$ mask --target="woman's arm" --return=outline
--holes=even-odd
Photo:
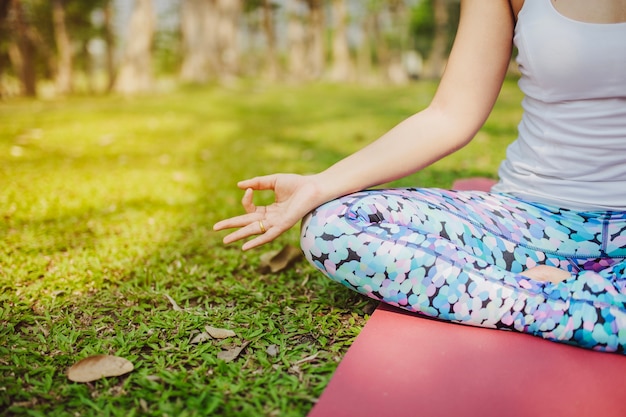
[[[242,202],[247,214],[220,221],[214,226],[215,230],[238,228],[223,239],[226,244],[258,234],[242,246],[244,250],[270,242],[295,224],[312,209],[331,199],[406,176],[423,168],[467,144],[481,127],[491,111],[501,88],[511,55],[514,19],[508,0],[461,0],[461,17],[457,34],[444,74],[431,104],[424,110],[408,118],[371,144],[315,175],[301,176],[290,174],[277,174],[255,178],[238,183],[239,188],[247,189]],[[276,198],[274,204],[258,207],[252,203],[253,190],[273,190]]]
[[[370,145],[342,160],[316,176],[320,189],[324,191],[323,201],[404,177],[421,169],[466,145],[483,125],[494,105],[502,85],[511,56],[514,20],[508,0],[462,0],[461,5],[461,18],[457,34],[445,72],[431,104],[424,110],[408,118]]]

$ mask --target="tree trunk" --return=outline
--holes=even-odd
[[[279,76],[279,67],[277,54],[275,29],[274,22],[274,4],[269,0],[263,0],[262,9],[262,18],[263,20],[262,25],[267,44],[266,61],[266,66],[265,70],[267,78],[273,81],[277,80]]]
[[[332,8],[334,27],[334,31],[332,44],[333,64],[330,74],[330,78],[335,81],[347,81],[351,79],[352,75],[352,66],[348,42],[347,31],[347,21],[348,15],[345,0],[333,0],[332,4]]]
[[[215,33],[217,22],[214,0],[182,0],[181,5],[181,28],[183,47],[183,62],[181,68],[180,77],[182,81],[196,83],[205,83],[216,68],[215,62],[217,51]]]
[[[107,92],[110,92],[114,86],[116,77],[114,56],[115,46],[113,24],[113,4],[112,0],[107,0],[104,6],[104,39],[106,46],[106,55],[105,62],[108,80]]]
[[[241,0],[216,0],[216,5],[218,14],[217,29],[216,35],[219,53],[219,59],[220,65],[219,72],[222,80],[227,82],[237,77],[239,70],[239,20],[241,16],[242,7]]]
[[[66,27],[65,6],[63,0],[52,0],[52,14],[54,29],[55,40],[57,49],[57,60],[56,77],[55,81],[57,92],[61,94],[66,94],[71,92],[72,88],[72,48],[69,34]]]
[[[314,79],[320,78],[323,74],[325,67],[324,29],[324,16],[322,6],[322,0],[306,0],[309,7],[309,46],[308,50],[309,56],[309,76]]]
[[[396,39],[395,43],[389,46],[389,60],[387,63],[387,79],[392,83],[398,85],[406,84],[410,79],[404,67],[402,60],[403,51],[406,47],[406,39],[408,32],[407,17],[406,7],[404,1],[400,0],[389,1],[389,8],[392,24],[392,37]]]
[[[299,8],[300,5],[298,0],[288,0],[287,6],[288,8],[287,36],[288,50],[288,60],[289,74],[292,79],[296,81],[301,81],[305,78],[307,73],[306,50],[306,36],[301,14]]]
[[[23,8],[20,0],[12,0],[10,13],[13,18],[13,41],[9,46],[9,56],[16,73],[19,77],[22,87],[22,95],[32,97],[37,96],[36,85],[36,77],[34,61],[35,55],[35,49],[31,38],[29,25],[25,17]]]
[[[373,75],[372,48],[374,38],[373,31],[375,15],[373,15],[368,9],[364,15],[361,22],[361,30],[362,36],[360,44],[357,46],[356,57],[356,74],[359,81],[362,82],[369,83],[373,81],[374,76]]]
[[[9,12],[10,0],[0,0],[0,39],[9,39],[8,21],[7,17]],[[5,94],[2,82],[3,75],[6,69],[6,64],[5,66],[4,60],[0,59],[0,100]]]
[[[5,25],[9,10],[11,4],[11,0],[0,0],[0,30],[1,30],[3,34],[6,28]]]
[[[377,68],[381,73],[383,80],[387,79],[387,74],[386,72],[391,60],[390,55],[391,55],[388,44],[382,31],[380,23],[381,16],[381,10],[377,10],[372,17],[371,26],[371,37],[374,43],[374,48],[376,55],[376,62]]]
[[[446,0],[432,0],[435,23],[435,30],[431,52],[425,64],[424,75],[427,78],[438,78],[442,75],[446,62],[448,39],[448,31],[449,15]]]
[[[131,94],[150,91],[153,86],[151,62],[151,50],[155,27],[155,22],[152,0],[135,0],[135,5],[131,18],[128,36],[123,59],[119,73],[115,85],[115,90],[125,94]]]

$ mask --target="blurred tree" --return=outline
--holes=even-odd
[[[366,2],[359,10],[355,18],[356,24],[358,28],[359,37],[356,46],[355,70],[357,79],[362,82],[369,82],[372,77],[374,70],[373,70],[374,44],[373,36],[376,29],[376,17],[370,2]]]
[[[405,0],[387,0],[387,5],[389,17],[389,24],[386,28],[385,34],[379,42],[386,42],[388,54],[386,64],[383,69],[388,80],[394,84],[403,84],[409,81],[408,74],[403,65],[402,55],[408,48],[408,25],[407,12],[408,7]]]
[[[263,77],[273,81],[280,79],[280,67],[276,32],[277,18],[277,11],[280,7],[276,2],[269,0],[244,0],[243,4],[245,13],[245,19],[244,42],[247,46],[245,65],[241,72]],[[260,71],[257,69],[262,66]],[[247,72],[245,68],[249,68]]]
[[[155,17],[152,2],[152,0],[135,0],[134,8],[131,17],[128,34],[126,41],[125,49],[120,68],[115,82],[114,89],[119,93],[130,94],[149,91],[153,88],[152,59],[151,52],[155,29]]]
[[[65,16],[65,23],[71,58],[71,67],[68,71],[73,75],[71,89],[76,89],[77,74],[84,74],[88,91],[92,92],[96,91],[95,82],[96,75],[94,64],[94,59],[98,59],[99,64],[104,65],[108,78],[108,84],[112,85],[114,74],[112,67],[108,67],[112,64],[114,43],[112,35],[112,0],[61,0],[64,6]],[[63,71],[64,53],[57,39],[56,46],[58,59],[56,80],[58,85],[58,81]],[[93,50],[93,41],[98,41],[101,46],[101,50]],[[54,27],[55,39],[59,37],[57,32],[58,26],[55,21]]]
[[[326,26],[325,27],[324,6],[325,2],[321,0],[287,0],[287,41],[288,45],[287,56],[290,78],[297,81],[319,79],[324,75],[326,67],[325,36]]]
[[[389,57],[390,53],[389,50],[389,46],[384,35],[381,23],[381,15],[385,6],[384,0],[370,0],[368,6],[371,17],[371,23],[367,28],[372,32],[367,34],[367,38],[373,43],[374,63],[380,68],[386,68],[390,60]]]
[[[447,0],[432,0],[432,4],[434,20],[434,36],[432,42],[431,52],[426,63],[426,69],[424,75],[427,78],[437,78],[442,75],[446,59],[448,44],[448,27],[449,17]]]
[[[66,93],[83,86],[81,74],[88,74],[86,79],[93,92],[95,69],[105,70],[111,88],[127,93],[152,89],[153,71],[158,69],[160,75],[178,71],[181,81],[203,83],[212,79],[227,81],[242,75],[262,76],[275,80],[280,79],[281,59],[285,59],[289,78],[298,81],[319,79],[323,77],[337,81],[356,79],[369,82],[373,74],[389,82],[404,83],[409,79],[405,59],[415,49],[427,58],[426,77],[436,77],[440,75],[449,51],[455,21],[458,17],[458,0],[168,0],[169,9],[164,8],[165,2],[152,3],[156,0],[135,0],[120,65],[116,68],[114,56],[118,33],[113,30],[115,8],[125,4],[123,0],[0,0],[0,71],[6,73],[11,62],[12,73],[20,79],[24,94],[35,95],[36,79],[54,79],[59,93]],[[157,32],[155,5],[159,6],[160,17],[177,24],[163,25]]]
[[[308,8],[308,18],[306,23],[307,33],[307,46],[308,56],[307,63],[308,71],[307,78],[318,79],[324,74],[326,61],[324,40],[325,26],[324,12],[323,8],[324,4],[323,0],[303,0]]]
[[[444,69],[447,57],[451,47],[459,17],[459,0],[430,0],[419,2],[412,10],[410,23],[413,45],[426,60],[423,76],[427,78],[436,78],[440,77]]]
[[[0,0],[0,28],[1,32],[0,33],[5,34],[5,29],[4,25],[9,12],[10,0]]]
[[[333,60],[330,74],[330,78],[335,81],[347,81],[351,79],[353,70],[350,54],[347,32],[347,24],[348,16],[346,2],[345,0],[332,0],[333,35],[332,42],[332,56]]]
[[[306,64],[307,50],[306,33],[304,23],[304,17],[300,0],[287,0],[287,27],[286,31],[287,41],[287,58],[289,75],[291,79],[299,81],[306,78],[308,68]]]
[[[263,13],[263,31],[265,35],[267,45],[266,62],[266,68],[265,70],[267,75],[270,80],[277,80],[280,72],[279,65],[276,42],[275,19],[274,15],[277,5],[269,0],[261,0]]]
[[[65,94],[73,90],[76,79],[76,63],[84,74],[89,75],[93,58],[89,50],[89,43],[95,38],[106,38],[106,24],[100,24],[94,21],[93,14],[111,4],[110,0],[2,0],[7,7],[7,12],[0,26],[5,35],[0,38],[0,64],[4,53],[10,58],[14,74],[20,79],[25,94],[25,82],[34,83],[42,79],[54,79],[57,93]],[[31,96],[33,87],[29,85],[28,89]],[[0,65],[0,70],[5,71],[6,66]],[[22,68],[23,62],[30,62]]]
[[[5,52],[8,47],[9,32],[8,21],[8,17],[10,4],[10,0],[0,0],[0,98],[6,94],[4,86],[2,82],[4,77],[3,77],[7,70],[8,64]]]
[[[408,48],[408,22],[407,18],[408,4],[406,0],[370,0],[364,5],[365,11],[362,20],[362,28],[365,44],[361,45],[358,58],[359,72],[363,71],[369,66],[376,67],[385,81],[400,84],[407,82],[409,78],[403,66],[402,61],[403,52]]]
[[[52,14],[57,53],[57,59],[56,84],[57,92],[64,94],[71,92],[72,88],[72,57],[73,53],[70,38],[66,24],[66,15],[65,6],[66,0],[52,0]]]
[[[215,36],[216,18],[215,6],[213,0],[181,0],[180,23],[183,48],[183,57],[180,74],[181,80],[185,82],[202,83],[206,82],[211,74],[216,72],[216,53],[217,49]]]
[[[240,32],[239,25],[243,9],[243,5],[241,0],[215,0],[217,17],[216,21],[217,25],[216,35],[218,62],[218,73],[222,81],[228,82],[239,75],[240,65],[239,40]]]
[[[15,72],[20,80],[22,89],[22,95],[34,97],[37,93],[36,84],[35,57],[35,36],[31,25],[27,18],[23,2],[20,0],[9,0],[8,18],[7,20],[10,36],[10,42],[8,45],[8,54]]]
[[[112,90],[114,86],[116,77],[116,73],[114,56],[115,46],[115,39],[113,27],[113,22],[114,12],[112,0],[104,0],[102,28],[103,38],[106,46],[105,55],[105,66],[108,79],[107,87],[106,89],[108,92]]]
[[[240,71],[240,55],[239,48],[240,24],[243,8],[242,0],[181,0],[180,24],[183,46],[183,58],[180,76],[181,80],[188,82],[204,83],[212,77],[217,76],[225,82],[237,77]]]

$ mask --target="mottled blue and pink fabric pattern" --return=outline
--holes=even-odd
[[[301,243],[307,259],[330,278],[369,297],[415,312],[442,319],[471,325],[530,333],[548,339],[603,351],[626,353],[626,212],[577,212],[519,200],[511,196],[477,191],[453,191],[437,189],[392,189],[363,191],[326,203],[315,210],[303,220]],[[525,277],[523,271],[541,263],[570,271],[572,277],[558,284],[541,282]]]

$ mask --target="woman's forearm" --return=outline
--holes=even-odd
[[[486,120],[496,100],[506,73],[511,53],[514,21],[509,2],[505,0],[462,0],[461,21],[445,73],[430,106],[426,109],[408,118],[370,145],[338,162],[326,170],[313,177],[320,192],[318,199],[328,200],[373,186],[382,184],[414,173],[467,144]]]

